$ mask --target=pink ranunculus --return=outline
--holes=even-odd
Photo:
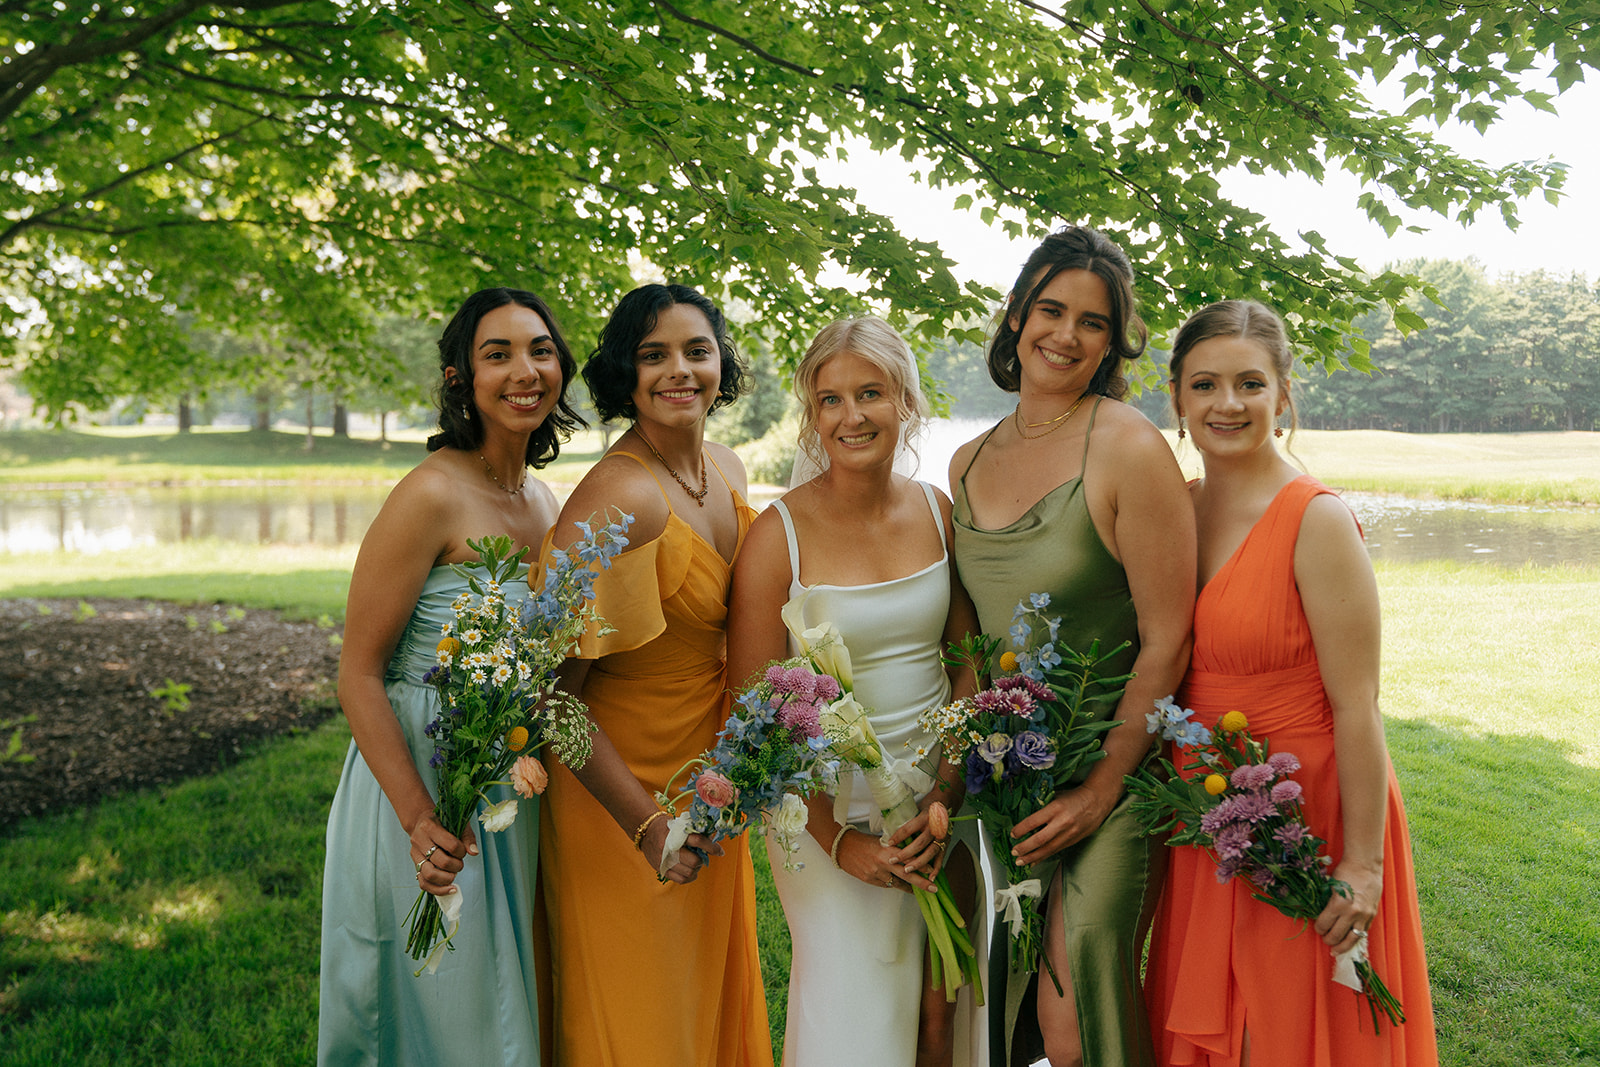
[[[517,759],[510,770],[511,783],[515,792],[527,799],[544,792],[548,782],[548,774],[540,761],[533,757],[524,755]]]
[[[721,809],[733,803],[737,796],[737,787],[726,777],[713,771],[704,771],[696,778],[695,790],[699,798],[709,806],[715,809]]]

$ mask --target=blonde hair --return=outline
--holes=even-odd
[[[799,437],[801,450],[820,469],[828,465],[816,430],[817,402],[815,393],[817,379],[827,361],[839,354],[855,355],[865,360],[883,373],[888,391],[901,420],[901,439],[906,442],[925,424],[929,416],[929,406],[922,392],[916,359],[902,336],[884,320],[872,315],[833,322],[820,331],[803,356],[794,375],[794,390],[802,405]]]

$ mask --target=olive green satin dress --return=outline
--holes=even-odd
[[[1060,870],[1061,890],[1047,905],[1062,907],[1066,942],[1086,1067],[1152,1067],[1155,1063],[1140,987],[1141,949],[1159,894],[1165,846],[1144,834],[1125,797],[1094,834],[1035,868],[1047,886]],[[1110,674],[1130,671],[1138,651],[1137,621],[1125,571],[1105,547],[1091,521],[1081,476],[1060,484],[1004,529],[986,530],[973,525],[964,472],[953,490],[955,559],[962,582],[976,605],[982,630],[1010,644],[1008,635],[1017,603],[1032,593],[1048,592],[1051,599],[1046,615],[1061,617],[1059,639],[1073,649],[1086,650],[1095,638],[1108,650],[1127,640],[1128,647],[1104,667]],[[1007,927],[998,923],[990,953],[991,1063],[1028,1065],[1044,1055],[1035,1006],[1036,976],[1008,971]],[[1085,466],[1098,403],[1085,442]]]

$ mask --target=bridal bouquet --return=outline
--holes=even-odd
[[[934,784],[931,777],[911,763],[889,757],[871,725],[868,710],[856,701],[852,692],[853,674],[850,655],[836,627],[829,623],[807,629],[800,615],[800,601],[791,600],[782,611],[785,623],[798,640],[811,665],[837,684],[838,698],[821,711],[820,722],[832,756],[861,770],[883,822],[882,845],[893,848],[897,843],[890,836],[894,830],[920,813],[913,781],[924,791]],[[936,984],[943,984],[947,1000],[954,1001],[962,985],[971,982],[979,1006],[984,1002],[975,951],[943,870],[934,880],[937,889],[932,893],[913,886],[912,892],[926,925],[932,978]],[[948,832],[948,813],[938,804],[930,807],[929,831],[941,841]]]
[[[939,737],[948,759],[964,768],[967,804],[998,842],[1010,842],[1013,827],[1051,801],[1083,768],[1104,757],[1102,736],[1119,723],[1093,715],[1094,705],[1116,702],[1129,675],[1105,676],[1099,666],[1123,647],[1101,656],[1098,641],[1081,654],[1056,641],[1060,618],[1045,618],[1049,594],[1038,593],[1017,605],[1010,634],[1014,648],[1000,657],[1000,668],[1008,672],[976,695],[923,713],[922,726]],[[1015,862],[1008,847],[1000,847],[994,857],[1005,871],[1008,887],[996,892],[995,911],[1002,913],[1010,931],[1010,966],[1017,971],[1034,971],[1042,959],[1059,993],[1061,985],[1043,952],[1045,917],[1038,907],[1048,878]],[[985,683],[1000,640],[980,634],[968,637],[953,649],[947,661],[970,669]],[[1034,646],[1035,625],[1043,627],[1048,637]]]
[[[532,754],[547,742],[566,765],[581,766],[590,755],[593,726],[581,702],[555,688],[554,674],[593,619],[594,565],[605,567],[628,544],[625,533],[633,518],[623,514],[615,523],[577,523],[584,537],[564,552],[555,552],[542,584],[515,609],[505,601],[504,588],[514,579],[528,548],[512,553],[510,537],[498,536],[467,542],[480,559],[454,566],[470,587],[452,605],[454,618],[445,624],[437,649],[437,663],[423,678],[440,694],[440,714],[424,728],[436,747],[429,764],[437,770],[438,789],[435,814],[444,829],[460,837],[482,801],[481,826],[490,833],[508,828],[516,819],[518,799],[542,792],[547,774]],[[409,912],[407,950],[413,960],[426,960],[416,973],[433,972],[459,921],[461,892],[441,898],[422,890]],[[509,784],[517,795],[497,803],[489,800],[488,788]]]
[[[1293,753],[1271,753],[1268,743],[1251,737],[1246,716],[1235,709],[1222,716],[1215,734],[1190,718],[1192,711],[1177,706],[1170,696],[1156,702],[1154,711],[1146,715],[1149,732],[1159,734],[1193,757],[1180,773],[1168,759],[1126,777],[1128,791],[1137,799],[1133,808],[1153,835],[1170,831],[1169,846],[1193,845],[1208,850],[1216,860],[1219,882],[1243,877],[1255,888],[1251,896],[1290,917],[1307,923],[1321,913],[1334,892],[1349,895],[1349,886],[1327,874],[1326,842],[1312,834],[1304,819],[1301,785],[1290,777],[1302,766]],[[1377,1031],[1380,1013],[1395,1025],[1405,1022],[1404,1009],[1370,966],[1364,931],[1357,947],[1335,957],[1334,980],[1365,996]]]
[[[831,778],[832,766],[825,758],[826,745],[819,719],[822,706],[839,695],[833,679],[815,674],[801,658],[770,663],[735,700],[736,709],[727,720],[713,749],[692,759],[670,777],[666,788],[654,796],[664,811],[677,812],[678,805],[688,799],[689,807],[671,817],[657,875],[663,879],[691,832],[719,840],[735,837],[764,822],[772,827],[785,854],[785,868],[793,869],[799,835],[805,831],[808,812],[801,798],[821,788]],[[674,796],[672,783],[686,774],[685,785]]]

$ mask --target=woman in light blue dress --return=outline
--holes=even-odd
[[[535,551],[560,510],[550,490],[527,472],[556,458],[561,440],[580,422],[563,397],[576,365],[547,306],[531,293],[498,287],[471,295],[440,336],[440,432],[428,440],[429,456],[396,485],[363,541],[350,584],[337,693],[354,736],[329,817],[323,903],[318,1061],[323,1064],[539,1063],[540,1041],[534,938],[538,811],[524,809],[509,830],[453,837],[434,818],[433,746],[423,729],[437,714],[439,701],[421,677],[434,663],[441,628],[466,584],[448,565],[477,558],[467,540],[502,534]],[[460,926],[434,972],[422,974],[406,950],[408,912],[420,888],[441,897],[461,893]],[[521,585],[506,589],[508,601],[527,593]]]

